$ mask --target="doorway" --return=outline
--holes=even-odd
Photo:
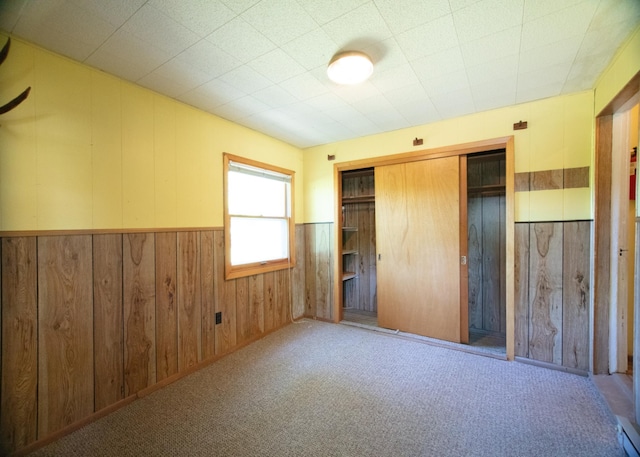
[[[631,152],[633,146],[631,137],[640,127],[637,120],[630,126],[630,114],[640,102],[640,73],[637,73],[618,94],[596,117],[596,152],[595,156],[593,257],[592,257],[594,293],[591,327],[594,336],[591,348],[590,370],[595,375],[593,379],[603,379],[625,377],[629,368],[628,357],[632,353],[635,367],[629,384],[615,383],[624,386],[625,395],[633,398],[634,418],[637,424],[640,415],[640,376],[638,368],[640,340],[639,298],[640,277],[637,273],[640,260],[638,241],[640,234],[640,222],[636,208],[633,216],[627,200],[630,194],[624,195],[624,186],[629,184]],[[616,231],[621,222],[617,217],[624,213],[634,222],[633,229],[635,244],[633,251],[625,251],[624,240]],[[626,255],[629,262],[634,262],[636,274],[629,278],[628,272],[620,258]],[[633,297],[633,309],[628,308],[627,300],[617,294],[626,292]],[[619,273],[627,276],[628,289],[620,286]],[[620,209],[614,210],[614,204]]]

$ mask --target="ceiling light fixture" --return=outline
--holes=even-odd
[[[347,51],[335,55],[331,60],[327,69],[327,74],[330,80],[338,84],[349,85],[359,84],[369,78],[373,71],[373,64],[370,58],[364,53],[357,51]]]

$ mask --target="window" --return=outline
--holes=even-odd
[[[294,251],[293,189],[295,172],[229,154],[224,154],[225,200],[225,277],[229,279],[293,267]]]

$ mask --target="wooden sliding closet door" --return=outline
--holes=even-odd
[[[378,254],[377,272],[378,292],[378,322],[380,326],[450,341],[460,342],[460,191],[459,156],[375,167],[376,195],[376,242]]]

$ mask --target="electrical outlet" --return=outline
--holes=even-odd
[[[215,324],[221,324],[222,322],[222,312],[216,312],[215,317]]]

